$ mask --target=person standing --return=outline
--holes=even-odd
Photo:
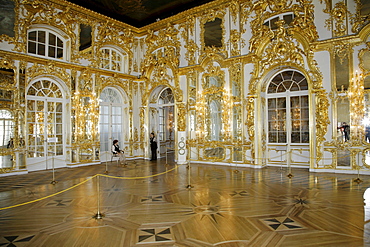
[[[120,163],[124,163],[122,164],[126,165],[126,158],[124,154],[124,151],[120,149],[118,142],[118,140],[114,140],[113,142],[112,149],[112,153],[118,156],[119,158]]]
[[[152,132],[150,135],[150,142],[151,152],[152,154],[151,161],[153,160],[157,160],[157,141],[154,133]]]

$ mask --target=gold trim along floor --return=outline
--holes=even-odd
[[[0,246],[43,246],[47,247],[68,246],[85,247],[120,246],[218,246],[222,247],[251,246],[370,246],[369,236],[370,224],[366,217],[370,217],[370,210],[365,212],[363,194],[370,184],[369,176],[361,176],[362,182],[357,184],[355,175],[320,173],[311,173],[302,169],[292,169],[293,178],[287,177],[287,171],[274,167],[256,169],[198,164],[176,166],[173,161],[167,164],[163,158],[156,161],[137,160],[129,162],[126,168],[112,163],[75,168],[57,169],[55,173],[56,184],[52,184],[52,171],[33,172],[26,175],[0,177]]]

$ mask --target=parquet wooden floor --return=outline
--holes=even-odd
[[[0,246],[43,246],[47,247],[70,246],[82,247],[148,246],[217,246],[222,247],[255,246],[370,246],[369,236],[370,228],[369,218],[370,212],[364,212],[363,194],[370,185],[370,176],[361,176],[363,182],[355,183],[355,175],[312,173],[302,169],[292,169],[293,177],[288,179],[287,172],[275,167],[256,169],[191,163],[190,169],[185,165],[179,166],[169,161],[167,166],[164,158],[155,162],[142,160],[130,161],[127,168],[108,163],[108,174],[104,174],[107,164],[55,170],[56,185],[51,184],[52,178],[52,171],[34,172],[24,175],[0,177]]]

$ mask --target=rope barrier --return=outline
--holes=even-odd
[[[2,208],[0,208],[0,211],[7,209],[13,208],[25,205],[39,201],[49,198],[54,196],[65,192],[83,184],[97,176],[99,175],[97,174],[90,178],[75,185],[71,187],[55,193],[38,199],[36,199],[32,201],[27,202],[15,205]]]
[[[101,174],[97,174],[88,179],[77,184],[71,187],[55,193],[44,197],[27,202],[10,206],[6,207],[0,208],[0,211],[25,205],[40,201],[46,199],[60,194],[70,190],[79,186],[98,176],[108,177],[108,178],[127,179],[142,179],[159,176],[170,172],[176,169],[182,165],[176,165],[175,167],[168,170],[164,172],[156,174],[146,176],[138,177],[122,177],[112,176]]]

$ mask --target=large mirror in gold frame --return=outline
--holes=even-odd
[[[223,128],[223,111],[225,107],[225,103],[224,82],[224,77],[220,67],[216,66],[209,66],[208,69],[209,73],[205,73],[203,76],[203,85],[202,83],[203,90],[203,94],[204,118],[204,139],[205,143],[204,158],[210,160],[220,160],[224,159],[225,155],[225,149],[222,143],[224,139],[225,133],[222,132]]]
[[[364,118],[363,123],[365,132],[364,135],[364,140],[367,145],[368,146],[364,152],[364,161],[366,165],[370,166],[370,84],[369,85],[368,89],[364,89],[366,90],[364,92],[364,103],[365,107]],[[369,83],[370,83],[370,77],[370,76],[369,76],[365,78],[365,87],[366,88],[366,80],[368,84]]]
[[[14,96],[15,78],[14,69],[0,68],[0,171],[7,172],[13,169],[14,154],[14,150],[18,147],[17,143],[15,139],[15,118],[14,113],[11,109],[13,108],[14,104]]]

